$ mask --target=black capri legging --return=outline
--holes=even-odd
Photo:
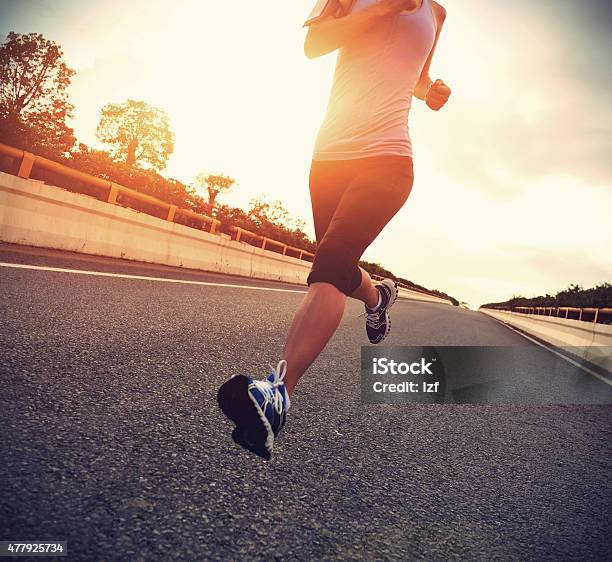
[[[410,156],[385,155],[349,160],[312,160],[309,182],[312,208],[317,244],[317,249],[312,268],[307,279],[307,285],[317,282],[328,282],[347,295],[351,295],[361,284],[361,273],[358,266],[362,254],[407,200],[413,185],[413,162]]]

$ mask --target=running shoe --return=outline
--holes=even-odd
[[[272,373],[263,380],[254,380],[250,377],[245,375],[235,375],[227,381],[220,387],[217,397],[219,406],[225,415],[237,425],[232,434],[235,442],[245,448],[265,458],[270,460],[275,439],[286,423],[286,414],[290,406],[290,400],[284,382],[287,363],[283,358],[278,364],[276,369],[270,366]]]
[[[388,311],[397,299],[398,291],[396,283],[390,279],[384,279],[381,283],[375,286],[381,296],[381,301],[378,307],[372,309],[365,305],[365,312],[360,315],[366,317],[366,331],[369,341],[373,344],[378,344],[386,338],[390,331],[391,327],[391,323]]]

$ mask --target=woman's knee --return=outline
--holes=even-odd
[[[353,258],[345,252],[330,252],[322,245],[317,251],[313,265],[307,279],[307,284],[309,285],[315,282],[326,282],[333,285],[346,295],[349,296],[360,286],[362,278],[361,271],[358,266],[358,258]]]

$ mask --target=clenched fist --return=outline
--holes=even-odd
[[[376,7],[382,16],[390,16],[402,12],[414,12],[421,6],[422,0],[379,0]]]
[[[441,80],[437,79],[430,87],[425,97],[425,101],[428,107],[429,107],[433,110],[437,111],[443,107],[449,99],[451,92],[450,88]]]

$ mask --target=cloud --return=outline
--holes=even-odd
[[[612,186],[612,128],[606,124],[612,122],[612,116],[608,110],[602,111],[599,124],[585,122],[581,115],[582,111],[571,107],[544,112],[533,122],[529,122],[517,112],[492,115],[487,120],[480,108],[472,104],[465,103],[454,109],[452,116],[452,127],[455,134],[435,143],[435,156],[437,165],[449,175],[478,188],[497,193],[501,199],[518,195],[528,181],[552,174],[565,174],[580,178],[585,182],[600,185]],[[496,186],[496,191],[491,190],[491,186]]]
[[[612,67],[607,59],[612,48],[611,34],[601,22],[610,21],[611,8],[601,0],[580,3],[563,1],[517,2],[510,11],[502,4],[474,1],[459,8],[452,7],[433,67],[452,86],[453,94],[447,107],[436,116],[415,103],[411,118],[411,129],[415,131],[417,154],[421,146],[435,155],[436,165],[448,175],[505,201],[519,196],[527,183],[549,174],[566,174],[596,185],[612,186],[612,72]],[[475,17],[495,22],[495,34],[488,25],[482,28],[472,25]]]

